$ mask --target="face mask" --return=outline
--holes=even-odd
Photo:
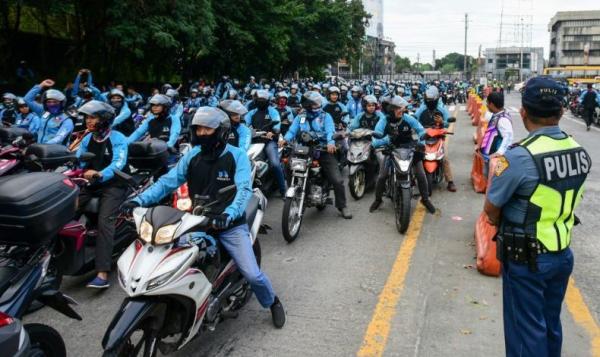
[[[121,101],[111,101],[112,106],[116,109],[120,109],[123,105],[123,102]]]
[[[48,104],[46,105],[46,109],[49,113],[53,114],[57,114],[59,113],[61,109],[61,105],[59,104]]]
[[[437,105],[437,101],[426,101],[426,105],[429,110],[433,110],[436,109]]]
[[[195,147],[197,145],[201,146],[202,152],[212,152],[218,142],[218,138],[216,134],[204,136],[199,136],[194,134],[192,137],[192,143]]]

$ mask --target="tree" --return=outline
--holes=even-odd
[[[395,59],[395,69],[396,73],[400,73],[411,70],[411,63],[409,58],[407,57],[402,57],[398,55],[396,55],[394,61]]]

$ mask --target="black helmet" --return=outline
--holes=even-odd
[[[83,114],[86,116],[93,116],[98,118],[100,122],[100,126],[102,129],[106,129],[110,127],[115,117],[115,111],[113,107],[107,103],[96,100],[91,100],[78,108],[77,112]]]

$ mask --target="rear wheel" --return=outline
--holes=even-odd
[[[63,340],[59,333],[53,327],[41,324],[33,323],[31,324],[26,324],[24,328],[28,334],[31,342],[31,347],[29,355],[33,356],[66,357],[66,348]]]
[[[299,234],[300,229],[302,221],[302,209],[299,197],[293,196],[295,197],[286,197],[284,205],[282,215],[282,232],[285,240],[289,243],[293,242]]]
[[[365,171],[363,167],[359,167],[354,174],[350,175],[349,180],[349,189],[350,193],[355,200],[360,200],[364,196],[366,188],[366,175]]]

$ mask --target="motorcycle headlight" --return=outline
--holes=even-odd
[[[173,224],[172,225],[164,226],[159,229],[158,230],[155,237],[154,242],[156,244],[163,244],[170,243],[173,239],[173,237],[178,226],[179,225]]]
[[[191,199],[187,198],[182,198],[178,199],[176,204],[177,208],[178,209],[182,211],[188,211],[190,210],[192,206],[192,202]]]
[[[151,224],[144,219],[141,224],[140,226],[139,233],[140,238],[144,241],[148,243],[151,243],[152,239],[153,228]]]
[[[151,290],[156,288],[168,281],[173,275],[178,270],[173,270],[168,272],[167,272],[157,277],[150,280],[147,284],[147,290]]]
[[[294,171],[305,171],[306,169],[307,162],[305,160],[301,159],[292,159],[291,165],[291,169]]]
[[[430,152],[432,153],[426,153],[425,156],[425,160],[429,161],[433,161],[436,160],[436,153]]]
[[[408,171],[410,166],[410,162],[408,161],[400,161],[400,169],[404,172]]]

